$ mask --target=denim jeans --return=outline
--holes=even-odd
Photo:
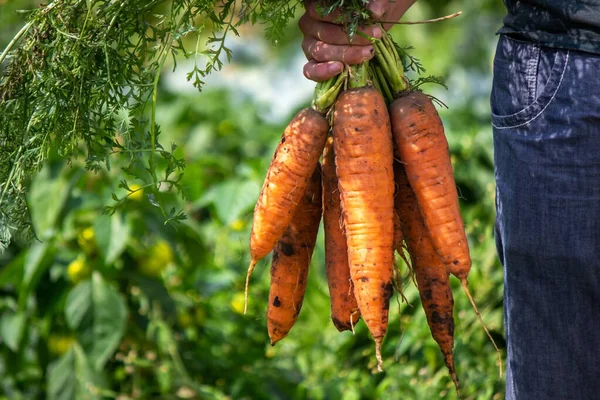
[[[527,400],[571,399],[575,400],[600,399],[600,55],[561,49],[553,49],[500,36],[494,61],[494,76],[491,100],[496,184],[496,238],[498,253],[504,268],[504,301],[505,331],[507,340],[506,399]]]

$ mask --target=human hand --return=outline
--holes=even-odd
[[[359,35],[355,35],[351,41],[342,26],[334,22],[341,15],[337,10],[326,16],[321,16],[317,11],[317,0],[305,0],[305,14],[300,18],[299,26],[303,36],[302,48],[308,60],[304,67],[304,74],[307,78],[317,82],[326,80],[342,72],[345,64],[359,64],[373,57],[374,49],[370,42]],[[416,0],[371,0],[367,7],[372,16],[374,21],[383,21],[394,22],[400,19],[409,7],[413,4]],[[359,28],[364,35],[380,39],[383,33],[377,24]],[[383,23],[384,29],[388,29],[394,24],[388,23]]]

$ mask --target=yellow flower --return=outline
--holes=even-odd
[[[95,232],[93,227],[88,227],[78,232],[77,241],[80,248],[86,253],[90,254],[94,252],[96,248],[95,237]]]
[[[245,301],[244,294],[242,293],[236,293],[233,297],[230,305],[235,312],[239,314],[243,314],[244,310],[244,305]]]
[[[157,259],[161,261],[166,264],[168,264],[173,261],[174,256],[173,251],[169,243],[165,240],[160,239],[150,250],[150,257]]]
[[[128,186],[130,190],[128,198],[133,201],[139,201],[143,200],[144,190],[141,185],[137,184],[132,184]]]
[[[47,343],[48,347],[48,351],[53,354],[59,356],[64,354],[70,349],[74,342],[74,338],[72,336],[68,336],[59,334],[51,334],[48,339]]]
[[[245,225],[245,223],[244,221],[240,219],[237,219],[230,223],[230,225],[232,230],[236,231],[240,231],[244,229]]]
[[[77,258],[70,263],[67,268],[67,273],[71,281],[76,284],[89,277],[91,273],[91,269],[86,260],[84,255],[80,254]]]
[[[275,348],[273,346],[269,346],[266,350],[265,352],[265,356],[268,358],[272,358],[274,357],[276,353],[275,352]]]
[[[166,240],[160,240],[150,248],[147,255],[143,258],[139,264],[140,271],[147,276],[152,277],[159,277],[165,269],[174,259],[174,254],[172,248]]]

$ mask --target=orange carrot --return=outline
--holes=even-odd
[[[460,211],[457,191],[454,178],[447,141],[442,122],[430,98],[421,92],[413,91],[396,98],[389,107],[389,111],[396,150],[404,166],[408,180],[414,192],[431,241],[435,251],[441,258],[449,273],[459,278],[462,287],[487,335],[497,352],[500,375],[502,375],[502,365],[501,354],[483,319],[469,290],[467,277],[471,267],[471,261],[466,233]]]
[[[446,365],[458,391],[459,391],[459,381],[455,370],[453,353],[454,339],[453,297],[449,281],[449,273],[440,256],[435,252],[427,229],[424,223],[415,194],[408,180],[404,168],[400,162],[395,162],[394,167],[395,180],[397,187],[397,194],[395,198],[395,207],[400,217],[402,230],[406,241],[411,260],[412,269],[415,275],[420,297],[433,338],[439,345]]]
[[[245,301],[244,314],[247,308],[248,290],[250,276],[257,262],[267,255],[273,248],[290,222],[296,208],[305,192],[309,181],[324,147],[329,129],[329,124],[326,118],[320,113],[310,108],[305,108],[298,113],[287,126],[270,164],[258,201],[255,207],[250,242],[251,262],[248,269],[245,288]]]
[[[333,140],[330,136],[327,142],[323,153],[322,164],[323,213],[326,271],[331,303],[331,317],[335,326],[340,332],[346,330],[353,330],[356,323],[360,317],[360,312],[354,294],[353,285],[351,280],[348,259],[346,238],[343,226],[343,221],[338,184],[338,179],[336,173],[333,146]]]
[[[441,119],[429,97],[420,92],[413,91],[394,100],[389,108],[390,116],[396,149],[404,165],[408,179],[415,193],[422,214],[435,250],[440,256],[450,272],[465,283],[471,266],[468,243],[459,207],[458,196],[453,174],[448,146]]]
[[[311,258],[315,245],[322,212],[321,177],[321,170],[318,164],[312,176],[309,185],[298,205],[290,223],[277,243],[273,252],[271,271],[271,281],[267,314],[267,325],[270,339],[272,346],[287,335],[297,320],[302,305],[307,283],[308,271]]]
[[[389,301],[393,291],[392,279],[393,257],[393,196],[394,188],[392,143],[389,116],[385,102],[380,92],[372,87],[363,87],[348,90],[340,94],[334,107],[333,128],[335,159],[348,247],[348,257],[351,277],[354,285],[354,291],[361,315],[373,337],[376,345],[377,369],[382,369],[381,345],[387,329],[388,321]]]

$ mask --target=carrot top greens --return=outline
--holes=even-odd
[[[25,12],[28,21],[4,49],[0,49],[0,250],[8,245],[14,235],[30,239],[35,235],[30,225],[26,197],[28,183],[48,158],[53,157],[69,160],[84,159],[88,170],[107,169],[118,160],[129,165],[124,169],[134,177],[146,183],[144,189],[152,203],[160,209],[166,221],[173,222],[186,218],[182,210],[166,210],[161,192],[166,189],[185,195],[179,183],[185,167],[183,160],[174,155],[175,143],[164,149],[158,142],[160,130],[155,117],[160,75],[166,62],[172,60],[177,68],[177,56],[195,59],[194,67],[187,73],[187,78],[199,90],[203,88],[206,75],[221,68],[233,55],[224,41],[229,34],[239,35],[238,27],[247,23],[264,25],[266,37],[275,43],[302,3],[298,1],[264,0],[225,1],[205,0],[57,0]],[[114,196],[114,202],[105,210],[112,213],[124,203],[125,197]],[[359,20],[357,16],[350,16],[348,21]],[[125,182],[120,186],[130,192]]]

